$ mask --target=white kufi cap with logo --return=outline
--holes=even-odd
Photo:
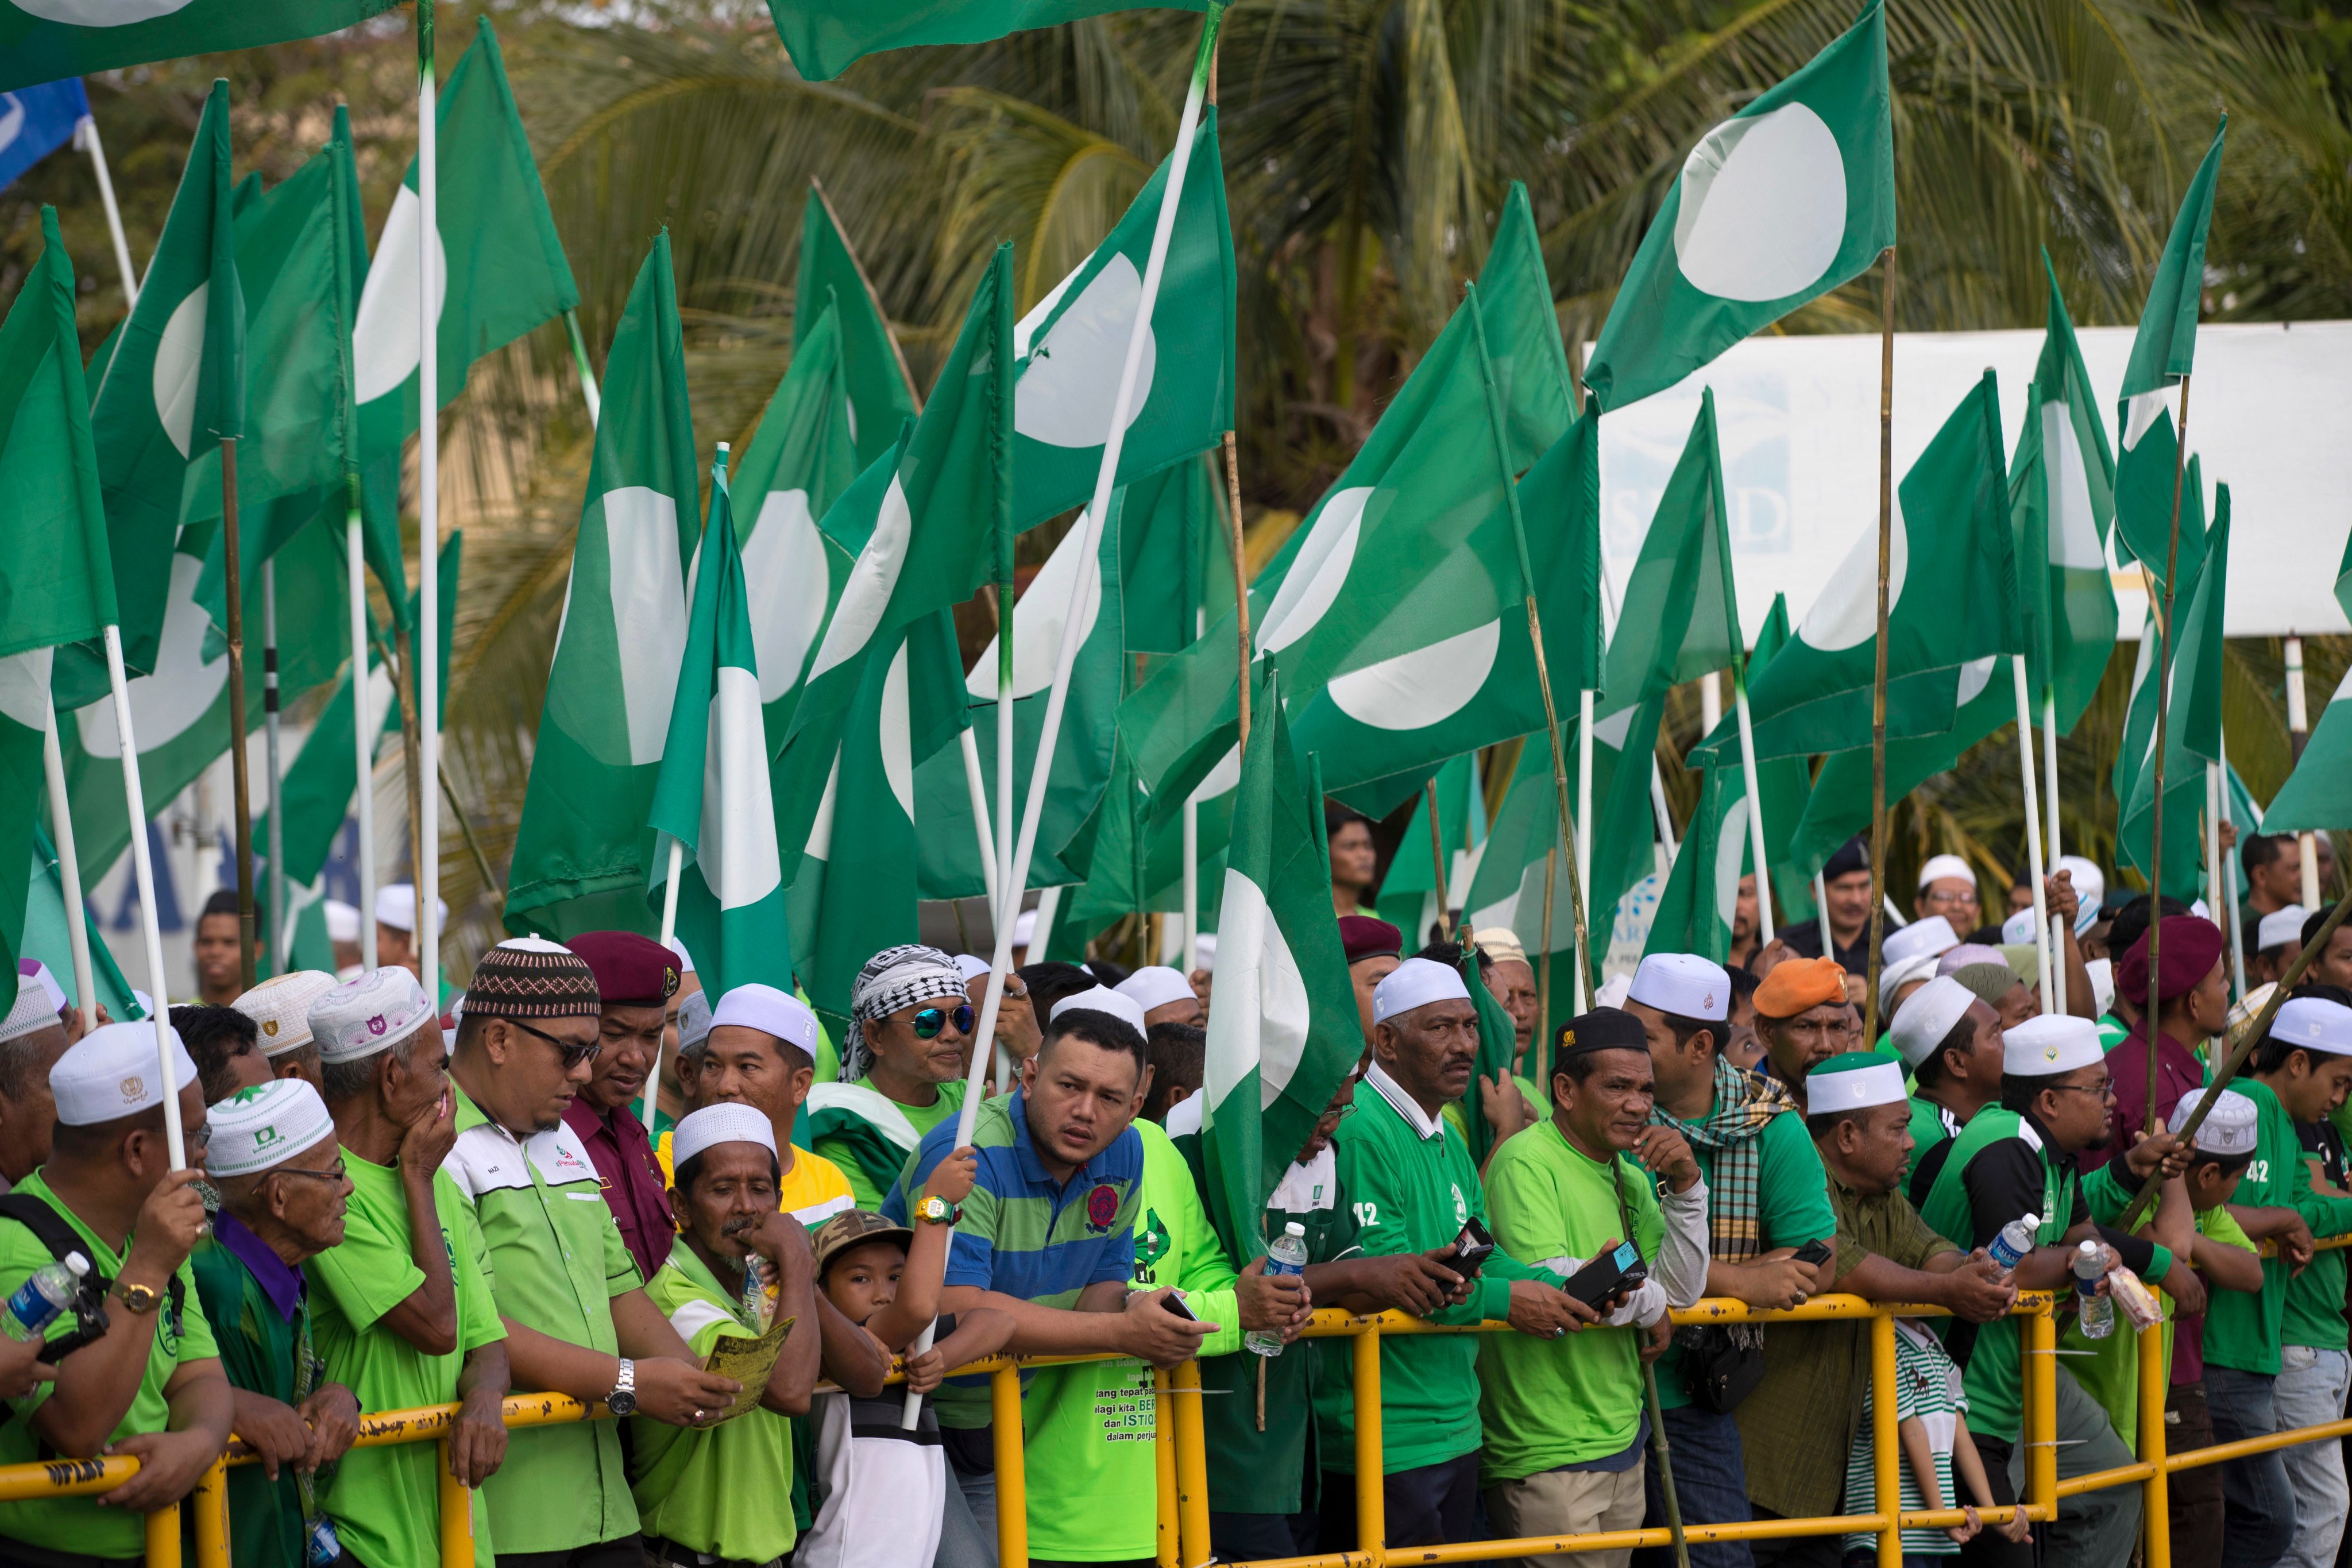
[[[404,967],[383,966],[362,973],[324,994],[310,1009],[308,1023],[324,1062],[340,1062],[362,1058],[387,1048],[433,1016],[433,1005],[415,976]]]
[[[212,1177],[233,1177],[266,1171],[325,1142],[334,1131],[334,1124],[323,1100],[307,1080],[289,1077],[248,1088],[209,1108],[206,1171]]]
[[[2284,1045],[2333,1055],[2352,1055],[2352,1008],[2319,997],[2294,997],[2281,1005],[2269,1029],[2269,1039]]]
[[[333,976],[323,972],[299,970],[268,978],[237,997],[232,1005],[256,1023],[259,1045],[265,1057],[276,1057],[312,1042],[313,1036],[310,1021],[310,1010],[339,984]]]
[[[2259,1145],[2259,1109],[2250,1098],[2226,1089],[2218,1096],[2197,1131],[2195,1145],[2198,1152],[2231,1159],[2253,1155]],[[2185,1092],[2176,1105],[2168,1125],[2176,1134],[2185,1129],[2189,1120],[2210,1091],[2200,1086]]]
[[[1636,971],[1626,998],[1670,1015],[1706,1021],[1722,1021],[1727,1017],[1731,986],[1728,973],[1722,966],[1693,953],[1656,953],[1643,957]]]
[[[1888,968],[1923,957],[1937,957],[1959,944],[1959,938],[1945,916],[1933,915],[1923,918],[1897,930],[1885,932],[1881,940],[1884,963]]]
[[[1906,999],[1895,1015],[1888,1033],[1906,1066],[1916,1069],[1953,1030],[1977,998],[1966,985],[1951,976],[1937,976]]]
[[[2095,1022],[2067,1016],[2037,1016],[2006,1031],[2003,1037],[2003,1070],[2006,1075],[2023,1077],[2046,1077],[2095,1065],[2105,1059]]]
[[[59,1122],[70,1126],[100,1125],[163,1105],[165,1095],[159,1068],[155,1024],[151,1019],[110,1024],[93,1029],[63,1054],[50,1070],[49,1080]],[[176,1032],[164,1026],[174,1061],[175,1090],[196,1080],[196,1067]]]
[[[35,976],[20,974],[13,1004],[0,1025],[0,1043],[16,1040],[61,1023],[58,1012],[50,1003],[47,993]]]

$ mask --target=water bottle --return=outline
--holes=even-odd
[[[2035,1247],[2040,1219],[2038,1215],[2030,1213],[2006,1225],[1987,1247],[1990,1258],[2004,1272],[2013,1270],[2017,1265]]]
[[[331,1520],[322,1515],[313,1521],[306,1533],[305,1556],[309,1568],[332,1568],[333,1564],[344,1560],[344,1553]]]
[[[0,1331],[20,1342],[44,1339],[46,1328],[75,1300],[80,1279],[89,1272],[90,1264],[80,1252],[72,1252],[62,1261],[52,1260],[26,1279],[7,1300],[5,1312],[0,1312]]]
[[[2081,1331],[2087,1339],[2102,1339],[2111,1334],[2114,1325],[2114,1301],[2096,1292],[2104,1272],[2103,1247],[2096,1242],[2085,1240],[2079,1245],[2074,1265]]]
[[[766,1325],[766,1299],[761,1258],[755,1255],[748,1255],[744,1261],[742,1293],[742,1306],[745,1316],[763,1332]]]
[[[1302,1276],[1307,1260],[1304,1226],[1292,1221],[1286,1226],[1285,1234],[1274,1242],[1267,1252],[1264,1272],[1268,1278]],[[1262,1330],[1250,1331],[1243,1342],[1248,1350],[1260,1356],[1271,1357],[1282,1355],[1285,1347],[1281,1334]]]

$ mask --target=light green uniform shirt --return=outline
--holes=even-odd
[[[642,1284],[603,1195],[600,1179],[583,1142],[567,1124],[519,1141],[455,1086],[457,1142],[444,1166],[472,1206],[487,1251],[483,1271],[499,1314],[562,1341],[618,1356],[610,1300]],[[559,1552],[636,1535],[640,1524],[625,1475],[618,1426],[609,1420],[596,1419],[514,1431],[502,1467],[484,1487],[502,1553]]]
[[[889,1187],[877,1182],[858,1156],[858,1149],[850,1138],[835,1134],[817,1138],[812,1145],[814,1152],[832,1162],[848,1179],[857,1209],[880,1213]],[[914,1130],[916,1144],[941,1121],[955,1115],[961,1109],[967,1086],[961,1079],[940,1085],[940,1094],[929,1107],[918,1107],[892,1101]],[[861,1088],[875,1089],[870,1077],[854,1080]]]
[[[507,1337],[483,1274],[482,1236],[457,1185],[445,1171],[434,1174],[434,1201],[455,1287],[458,1348],[446,1355],[429,1355],[382,1323],[382,1318],[424,1285],[425,1274],[413,1260],[409,1218],[399,1172],[345,1152],[344,1164],[352,1183],[342,1244],[313,1257],[304,1267],[313,1295],[315,1346],[326,1367],[326,1378],[351,1387],[363,1414],[453,1403],[467,1352]],[[346,1546],[366,1563],[436,1563],[438,1552],[437,1444],[417,1443],[351,1449],[319,1500]],[[488,1568],[495,1554],[488,1514],[477,1495],[474,1512],[476,1568]]]
[[[793,1550],[798,1534],[790,1502],[793,1471],[791,1420],[766,1409],[756,1408],[715,1426],[696,1431],[639,1417],[631,1421],[632,1487],[646,1535],[730,1561],[765,1563]],[[762,1330],[744,1314],[740,1298],[723,1288],[682,1237],[646,1289],[697,1356],[707,1356],[722,1335],[755,1339]],[[791,1332],[815,1331],[814,1323],[795,1324]]]
[[[101,1508],[96,1497],[85,1496],[0,1503],[0,1536],[56,1551],[110,1558],[140,1558],[145,1552],[144,1517],[121,1509]],[[131,1404],[108,1440],[167,1430],[171,1416],[163,1388],[183,1365],[216,1361],[218,1349],[203,1310],[191,1268],[184,1260],[175,1273],[184,1300],[176,1330],[168,1299],[143,1321],[152,1328],[147,1362]],[[54,1260],[49,1250],[23,1225],[0,1221],[0,1297],[13,1293],[28,1277]],[[17,1465],[56,1457],[43,1451],[31,1425],[31,1415],[55,1392],[54,1383],[40,1383],[16,1406],[17,1415],[0,1427],[0,1464]],[[43,1171],[36,1170],[14,1192],[44,1200],[66,1220],[85,1244],[94,1271],[118,1276],[131,1242],[127,1235],[122,1254],[109,1247],[49,1190]],[[69,1311],[52,1321],[45,1337],[54,1341],[74,1331],[76,1321]],[[110,1302],[109,1311],[118,1325],[128,1313],[120,1302]]]

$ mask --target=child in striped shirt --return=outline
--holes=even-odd
[[[1939,1510],[1956,1505],[1956,1474],[1975,1502],[1958,1502],[1965,1522],[1944,1529],[1911,1528],[1900,1532],[1906,1568],[1933,1559],[1957,1555],[1961,1545],[1987,1528],[2012,1542],[2023,1541],[2029,1526],[2021,1518],[1988,1526],[1978,1517],[1977,1509],[1995,1506],[1986,1474],[1965,1420],[1966,1400],[1961,1372],[1933,1336],[1911,1321],[1895,1321],[1897,1433],[1902,1454],[1899,1507],[1904,1510]],[[1866,1390],[1861,1424],[1850,1454],[1845,1488],[1845,1510],[1863,1514],[1877,1510],[1872,1394]],[[1859,1533],[1844,1537],[1845,1568],[1868,1568],[1876,1563],[1876,1537]]]

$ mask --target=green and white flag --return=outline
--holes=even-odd
[[[1607,654],[1596,712],[1601,718],[1663,695],[1677,684],[1727,668],[1738,657],[1742,644],[1727,521],[1713,391],[1706,388],[1684,451],[1665,487],[1626,585],[1622,607]]]
[[[67,904],[56,851],[46,830],[37,825],[33,832],[17,958],[41,961],[73,1005],[86,1005],[77,994]],[[83,923],[98,1002],[116,1022],[145,1017],[86,905],[71,911]]]
[[[2259,820],[2263,832],[2326,831],[2352,826],[2352,668],[2347,668],[2311,731],[2300,758]]]
[[[1525,184],[1513,180],[1476,282],[1492,374],[1501,400],[1512,472],[1521,475],[1568,431],[1575,417],[1569,367],[1558,316]]]
[[[2061,733],[2071,732],[2102,680],[2117,635],[2118,620],[2107,564],[2106,538],[2115,512],[2116,468],[2070,317],[2044,252],[2050,295],[2044,348],[2027,394],[2027,408],[2011,471],[2010,491],[2029,659],[2029,686],[2035,699],[2053,694]]]
[[[1994,379],[1989,370],[1953,412],[1898,486],[1890,524],[1887,721],[1890,740],[1945,733],[1956,721],[1958,666],[2020,647],[2016,579]],[[1870,744],[1875,652],[1878,532],[1872,527],[1860,535],[1814,601],[1791,643],[1748,682],[1757,755],[1762,758],[1833,752]],[[1690,759],[1717,763],[1737,757],[1738,728],[1727,718]]]
[[[2115,476],[2117,558],[2126,564],[2137,558],[2161,583],[2169,550],[2179,441],[2167,394],[2191,374],[2208,237],[2226,130],[2225,115],[2183,200],[2153,279],[2125,373],[2119,407],[2120,452]],[[2182,561],[2200,552],[2188,539],[2184,497]]]
[[[902,47],[988,42],[1016,31],[1048,27],[1125,8],[1118,0],[768,0],[772,22],[802,79],[811,81],[829,80],[866,54]],[[1208,0],[1163,0],[1171,8],[1202,11]]]
[[[1228,542],[1225,483],[1221,453],[1214,449],[1194,461],[1176,464],[1115,491],[1112,516],[1118,543],[1123,635],[1128,651],[1171,654],[1185,649],[1233,607],[1234,582]]]
[[[168,59],[242,49],[339,31],[390,9],[396,0],[0,0],[0,90]]]
[[[1880,0],[1871,0],[1853,26],[1802,68],[1700,138],[1645,235],[1599,335],[1584,380],[1601,407],[1618,408],[1674,384],[1741,340],[1862,272],[1895,241],[1895,204],[1885,13]]]
[[[1428,779],[1416,782],[1411,793],[1417,802],[1381,882],[1375,912],[1407,934],[1409,950],[1431,941],[1433,927],[1448,920],[1453,910],[1463,909],[1472,891],[1470,880],[1492,847],[1477,756],[1465,752],[1444,762]],[[1444,883],[1449,909],[1437,904],[1439,846],[1444,854]],[[1433,790],[1437,804],[1435,830],[1431,824],[1430,794]]]
[[[2176,599],[2176,621],[2170,675],[2170,700],[2166,717],[2164,890],[2178,898],[2192,898],[2202,886],[2205,871],[2200,819],[2205,807],[2206,764],[2219,760],[2221,748],[2227,559],[2231,523],[2229,486],[2216,487],[2214,521],[2189,600]],[[2117,789],[2122,810],[2117,837],[2119,860],[2150,874],[2154,857],[2155,737],[2152,713],[2140,763],[2128,794]],[[2146,694],[2152,710],[2155,686],[2149,681]]]
[[[794,366],[812,343],[812,335],[828,309],[835,313],[845,405],[846,434],[856,447],[852,476],[888,452],[905,422],[919,411],[908,372],[878,297],[817,183],[814,179],[804,205],[802,240],[797,267],[793,336]],[[831,500],[812,507],[820,518]]]
[[[227,83],[216,80],[204,110],[189,159],[137,300],[98,381],[90,420],[100,473],[125,667],[132,675],[157,671],[166,612],[198,454],[242,428],[244,300],[236,268]],[[59,658],[56,679],[59,710],[86,705],[109,693],[103,650],[85,642]]]
[[[1235,1258],[1254,1258],[1265,1247],[1259,1227],[1267,1197],[1363,1049],[1361,1028],[1321,858],[1322,821],[1307,800],[1270,667],[1262,667],[1254,697],[1254,725],[1237,790],[1230,855],[1221,898],[1216,979],[1227,1004],[1212,1011],[1205,1056],[1202,1134],[1207,1206],[1222,1239]]]
[[[1172,158],[1163,160],[1102,244],[1014,325],[1015,527],[1024,529],[1091,500],[1107,441]],[[1116,483],[1126,483],[1201,452],[1233,427],[1235,274],[1213,106],[1202,116],[1143,349]]]
[[[437,230],[428,242],[437,276],[436,392],[442,407],[463,393],[474,362],[578,304],[580,296],[560,242],[488,15],[481,16],[475,42],[459,59],[436,98]],[[399,548],[398,490],[401,445],[419,429],[416,379],[420,357],[419,256],[425,244],[413,157],[386,219],[357,310],[354,331],[355,388],[365,469],[362,505],[368,561],[396,607],[404,608],[408,595]]]
[[[696,548],[698,478],[668,234],[658,236],[634,284],[608,358],[591,470],[513,857],[505,916],[510,932],[538,931],[556,940],[590,929],[655,930],[643,898],[656,865],[648,815],[672,721],[672,708],[687,639],[686,567]]]
[[[696,566],[692,608],[669,725],[648,817],[656,837],[655,881],[646,897],[650,910],[658,911],[667,894],[670,844],[683,845],[676,931],[705,972],[705,984],[714,995],[751,982],[791,991],[793,983],[784,887],[775,835],[760,684],[745,578],[736,542],[724,466],[713,470],[710,512]]]

